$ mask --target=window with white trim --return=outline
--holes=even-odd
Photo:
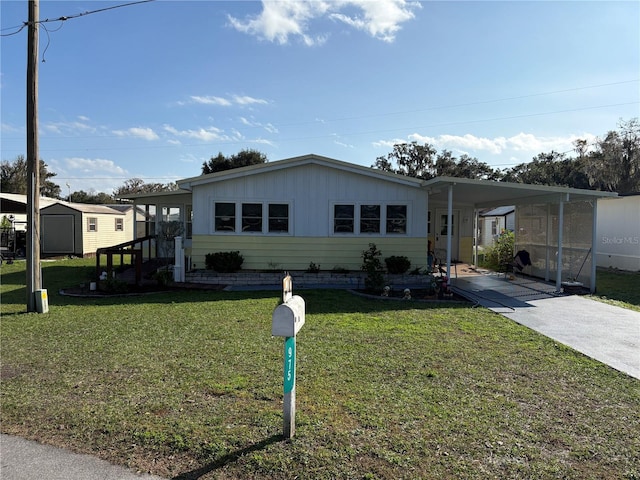
[[[290,207],[288,203],[249,202],[245,203],[225,202],[214,202],[214,232],[220,232],[250,234],[263,234],[267,233],[286,234],[290,233],[290,220],[289,213]]]
[[[338,234],[343,233],[354,233],[354,227],[355,219],[354,210],[354,205],[350,204],[334,204],[334,223],[333,232]]]
[[[381,209],[380,205],[360,205],[360,233],[380,233],[380,221]]]
[[[235,203],[220,202],[215,204],[215,232],[235,232],[236,207]]]
[[[115,218],[115,231],[124,231],[124,219],[120,218]]]
[[[88,217],[87,220],[87,231],[90,232],[97,232],[97,217]]]
[[[242,226],[241,228],[242,232],[262,232],[262,216],[263,205],[260,203],[242,203]]]
[[[407,205],[386,205],[386,234],[407,234]]]
[[[268,206],[268,229],[269,233],[289,233],[289,204],[284,204],[270,203]]]
[[[192,205],[186,205],[185,226],[185,236],[188,240],[192,238],[193,226],[193,210]]]

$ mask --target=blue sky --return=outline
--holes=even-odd
[[[640,2],[538,1],[411,2],[398,0],[235,2],[158,0],[41,24],[40,35],[39,92],[40,152],[65,194],[79,190],[110,193],[130,177],[164,183],[201,174],[201,164],[219,152],[229,156],[243,149],[258,149],[272,161],[312,153],[367,166],[391,152],[395,142],[417,141],[452,151],[455,156],[466,153],[496,168],[507,168],[552,150],[571,153],[573,140],[583,138],[592,141],[617,128],[618,122],[640,116]],[[27,1],[1,1],[1,159],[10,161],[26,153],[25,120],[26,29],[19,31],[28,16]],[[129,2],[40,0],[40,20],[68,17]]]

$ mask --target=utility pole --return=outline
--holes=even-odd
[[[27,312],[36,312],[36,306],[35,291],[41,289],[40,252],[40,214],[39,210],[40,188],[40,169],[38,135],[38,42],[39,0],[29,0],[28,7],[28,27],[26,105],[27,157],[27,257],[26,261],[27,273]]]

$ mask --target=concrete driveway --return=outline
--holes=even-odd
[[[508,280],[503,276],[491,275],[479,275],[456,279],[453,286],[458,293],[496,312],[633,377],[640,379],[640,312],[610,305],[581,296],[557,294],[554,285],[527,278]]]

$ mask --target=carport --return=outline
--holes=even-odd
[[[453,210],[474,209],[474,238],[473,247],[476,251],[475,262],[477,262],[477,235],[478,213],[480,209],[512,205],[516,206],[515,235],[515,251],[526,250],[531,254],[532,266],[527,268],[530,275],[550,281],[555,280],[555,290],[560,292],[563,282],[579,282],[589,287],[591,292],[595,292],[596,278],[596,237],[597,199],[603,197],[616,197],[617,193],[551,186],[534,185],[448,177],[437,177],[423,183],[427,193],[427,210],[433,204],[446,206],[447,216],[446,225],[453,225]],[[451,279],[452,251],[452,237],[456,235],[451,227],[446,232],[446,254],[447,276]]]

